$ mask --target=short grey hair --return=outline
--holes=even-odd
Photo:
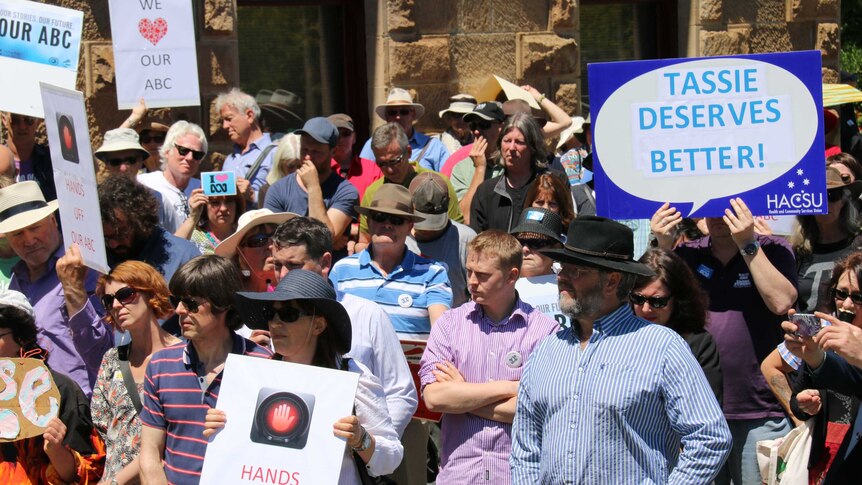
[[[167,162],[167,156],[170,151],[175,145],[177,139],[185,135],[192,135],[197,137],[201,143],[201,149],[206,154],[208,150],[208,144],[206,136],[202,128],[198,125],[184,120],[181,120],[174,123],[169,129],[165,137],[165,140],[159,152],[163,168]]]
[[[371,140],[371,146],[372,150],[381,150],[386,148],[395,140],[397,140],[401,153],[405,152],[409,143],[407,136],[400,124],[396,122],[389,122],[377,128],[373,133]]]
[[[233,88],[229,91],[218,95],[215,100],[215,109],[219,114],[224,106],[231,106],[241,113],[245,113],[249,108],[253,112],[255,121],[259,121],[261,117],[261,110],[255,98],[237,88]]]

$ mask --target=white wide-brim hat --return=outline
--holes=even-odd
[[[413,98],[407,90],[400,88],[393,88],[389,91],[386,103],[382,105],[378,105],[375,109],[375,113],[381,118],[385,120],[386,118],[385,112],[388,107],[399,107],[403,106],[415,108],[415,119],[417,120],[426,113],[423,105],[413,102]]]
[[[58,209],[58,202],[54,200],[50,202],[46,202],[38,183],[34,181],[23,181],[0,189],[0,234],[17,231],[36,223],[49,216]]]
[[[106,132],[104,136],[104,143],[94,152],[97,158],[104,160],[108,153],[117,152],[128,150],[133,150],[137,152],[145,159],[149,157],[149,153],[145,148],[140,145],[138,132],[130,128],[117,128]]]
[[[298,215],[290,212],[274,213],[268,209],[258,209],[245,212],[239,218],[237,231],[230,236],[219,243],[215,249],[214,254],[228,258],[233,258],[241,241],[248,232],[258,226],[266,224],[274,224],[278,225]]]

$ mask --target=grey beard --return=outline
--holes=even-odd
[[[582,317],[595,315],[600,311],[603,300],[600,291],[595,291],[580,298],[560,297],[559,304],[561,311],[573,320],[576,320]]]

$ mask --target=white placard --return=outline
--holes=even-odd
[[[200,106],[200,98],[192,3],[188,0],[109,0],[118,102],[119,109],[132,109],[142,97],[149,108],[184,106]]]
[[[95,171],[93,161],[83,93],[41,83],[41,101],[44,106],[46,130],[50,149],[63,232],[64,243],[67,248],[73,243],[78,243],[85,265],[102,273],[108,273],[109,269],[107,262]]]
[[[14,0],[0,0],[0,109],[40,118],[44,115],[39,83],[43,82],[70,89],[75,89],[80,51],[83,12],[65,8],[28,1]]]
[[[557,283],[557,278],[555,274],[551,274],[533,277],[521,277],[516,282],[516,289],[521,300],[528,303],[543,313],[554,319],[560,326],[567,327],[571,325],[570,318],[562,312],[559,306],[559,295]]]
[[[267,483],[334,485],[338,483],[346,442],[333,435],[333,424],[339,419],[351,414],[359,377],[356,373],[230,354],[227,359],[216,408],[226,412],[227,424],[208,444],[200,483],[256,484]]]

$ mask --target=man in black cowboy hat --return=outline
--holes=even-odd
[[[627,298],[638,275],[652,276],[654,271],[633,259],[633,233],[628,227],[605,218],[584,215],[570,224],[566,242],[561,249],[546,249],[541,252],[562,263],[558,278],[561,309],[572,318],[572,326],[548,338],[533,352],[521,378],[513,432],[512,471],[514,484],[558,483],[711,483],[730,452],[731,435],[719,406],[697,362],[684,340],[669,328],[654,325],[635,316]]]

